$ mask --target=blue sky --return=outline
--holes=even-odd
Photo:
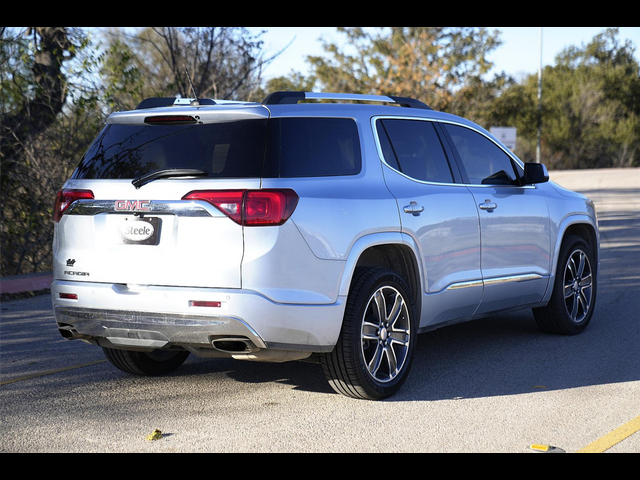
[[[267,54],[274,54],[286,47],[289,43],[293,42],[281,56],[269,66],[264,75],[266,79],[289,74],[292,70],[307,73],[306,56],[323,54],[320,38],[338,42],[343,39],[343,35],[336,33],[336,27],[246,27],[254,31],[266,30],[267,32],[263,37]],[[537,72],[539,64],[539,27],[486,27],[492,30],[501,30],[504,44],[491,57],[497,71],[504,71],[509,75],[518,76]],[[611,27],[544,27],[544,39],[543,60],[546,65],[553,65],[557,54],[568,46],[580,46],[589,42],[598,34]],[[636,55],[640,61],[640,27],[619,27],[621,40],[631,40],[636,46]]]

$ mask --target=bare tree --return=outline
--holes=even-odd
[[[190,72],[198,95],[229,99],[241,93],[246,96],[260,86],[263,62],[262,53],[262,41],[256,36],[251,35],[244,27],[150,27],[165,45],[155,45],[159,52],[163,53],[164,60],[171,70],[174,80],[174,88],[185,97],[192,94],[186,71]]]
[[[144,27],[133,34],[126,30],[111,30],[109,43],[118,47],[109,50],[111,56],[118,57],[110,64],[120,71],[108,71],[108,76],[117,81],[136,70],[137,90],[147,96],[177,96],[190,97],[194,95],[187,74],[192,78],[196,93],[201,97],[251,100],[261,89],[262,72],[265,65],[278,56],[264,58],[261,34],[254,35],[244,27]],[[130,58],[127,64],[118,64],[117,59],[122,59],[123,49],[129,49]]]

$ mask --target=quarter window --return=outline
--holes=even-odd
[[[270,120],[264,176],[266,178],[293,178],[346,176],[359,174],[362,169],[362,158],[358,128],[355,120],[339,118],[282,118]]]
[[[438,135],[432,122],[416,120],[386,119],[379,121],[377,129],[386,163],[393,168],[416,180],[437,183],[453,183],[453,177],[449,164]]]
[[[485,137],[470,129],[455,125],[443,124],[452,139],[468,177],[470,185],[516,185],[518,177],[512,160],[502,149]]]

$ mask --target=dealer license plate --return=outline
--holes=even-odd
[[[126,218],[119,222],[119,238],[122,245],[129,245],[156,246],[159,244],[161,225],[161,219],[156,217],[140,218]]]

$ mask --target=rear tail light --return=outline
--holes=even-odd
[[[54,211],[54,222],[59,223],[67,209],[75,202],[79,200],[92,200],[95,198],[93,192],[89,190],[61,190],[57,195]]]
[[[282,226],[291,218],[297,207],[300,198],[293,190],[283,189],[276,190],[262,190],[250,191],[242,190],[220,191],[193,191],[182,199],[187,200],[205,201],[209,203],[239,225],[260,227],[267,226]]]
[[[182,199],[187,200],[204,201],[211,204],[238,224],[242,224],[244,195],[246,191],[197,191],[189,194]]]
[[[277,226],[285,224],[293,214],[298,204],[299,198],[295,192],[288,190],[270,190],[265,191],[259,191],[247,192],[245,200],[244,211],[244,222],[246,226]]]

